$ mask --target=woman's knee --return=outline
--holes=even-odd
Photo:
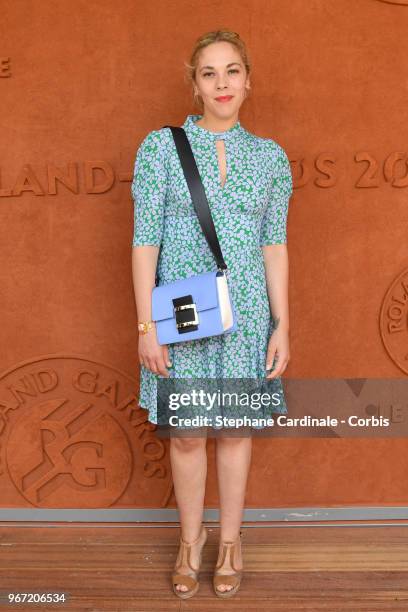
[[[206,446],[207,438],[205,437],[193,437],[182,436],[178,437],[171,437],[171,444],[174,449],[187,453],[196,451],[201,450]]]
[[[217,444],[221,444],[225,446],[232,447],[236,447],[241,445],[248,444],[252,439],[251,435],[248,431],[248,435],[239,435],[241,436],[234,435],[230,435],[226,434],[217,436],[216,438]]]

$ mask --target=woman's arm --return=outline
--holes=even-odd
[[[132,272],[133,284],[138,320],[144,322],[152,320],[152,291],[155,285],[155,278],[159,247],[152,245],[147,245],[143,246],[132,246]]]
[[[265,378],[274,378],[280,376],[286,368],[289,358],[289,319],[288,296],[288,271],[289,267],[287,245],[287,218],[289,201],[293,191],[293,184],[290,163],[286,153],[282,147],[272,141],[273,169],[271,196],[265,211],[262,222],[260,236],[260,245],[263,251],[267,288],[271,314],[274,321],[274,329],[269,340],[266,361],[266,370],[271,370],[275,357],[276,361],[273,371]]]
[[[270,306],[271,314],[274,321],[274,330],[269,340],[268,345],[266,361],[266,370],[271,369],[276,354],[277,359],[273,371],[265,377],[268,378],[274,378],[280,376],[284,371],[290,358],[289,349],[289,318],[288,295],[288,268],[289,270],[287,245],[285,243],[262,246],[268,295]]]
[[[133,284],[138,320],[144,322],[152,320],[152,291],[155,285],[156,266],[158,257],[159,247],[152,245],[145,245],[141,246],[133,246],[132,251],[132,272]],[[169,377],[169,373],[165,366],[170,366],[168,350],[167,345],[160,345],[158,342],[156,328],[154,324],[152,328],[145,334],[139,335],[139,344],[138,351],[140,364],[157,374]]]
[[[161,130],[153,130],[147,134],[138,149],[135,162],[131,191],[134,202],[134,231],[132,245],[132,274],[138,321],[143,322],[152,320],[152,291],[155,285],[155,279],[158,256],[163,234],[164,213],[167,184],[166,156],[164,134]],[[169,376],[166,365],[170,365],[167,345],[159,345],[155,326],[146,333],[139,335],[139,363],[157,374]]]
[[[286,243],[282,244],[268,245],[263,247],[263,251],[268,295],[271,313],[275,323],[275,328],[285,329],[288,333],[289,329],[288,285],[288,275],[289,271],[288,252]]]

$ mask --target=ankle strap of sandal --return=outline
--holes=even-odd
[[[201,537],[204,530],[205,530],[205,526],[203,525],[202,524],[199,535],[195,540],[191,542],[186,542],[188,541],[184,540],[182,536],[180,536],[180,541],[185,545],[189,546],[193,545],[198,542]]]

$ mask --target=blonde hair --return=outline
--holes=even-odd
[[[223,41],[228,42],[234,45],[240,54],[242,60],[246,70],[247,76],[251,70],[251,66],[246,46],[244,42],[237,33],[228,29],[222,29],[208,32],[200,36],[196,41],[189,62],[183,62],[186,70],[185,80],[192,85],[193,100],[201,110],[199,111],[203,111],[203,102],[201,96],[194,96],[194,85],[199,56],[202,49],[215,42]]]

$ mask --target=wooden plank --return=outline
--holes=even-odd
[[[218,550],[219,528],[214,526],[208,527],[209,539],[204,549],[199,593],[187,602],[178,599],[172,592],[170,577],[178,550],[179,526],[148,526],[139,528],[81,524],[81,526],[19,527],[0,528],[0,591],[3,601],[5,592],[65,592],[72,595],[67,604],[43,608],[47,610],[141,611],[160,610],[224,610],[227,602],[217,599],[212,589],[212,577]],[[404,527],[292,527],[284,529],[262,527],[243,528],[244,576],[240,592],[227,603],[235,611],[269,610],[352,611],[382,612],[408,609],[408,530]],[[12,606],[16,610],[27,610],[31,607]]]

